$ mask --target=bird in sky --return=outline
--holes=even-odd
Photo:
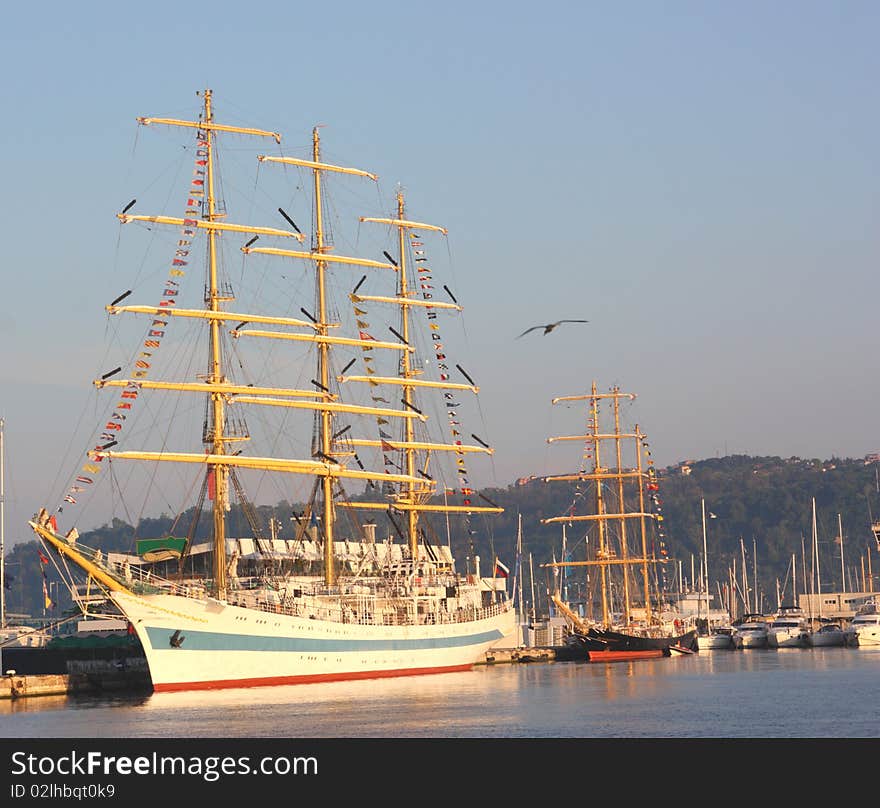
[[[543,334],[546,335],[563,323],[586,323],[590,321],[586,320],[570,319],[565,319],[556,322],[544,325],[538,325],[526,330],[516,337],[519,338],[532,331],[543,329]]]

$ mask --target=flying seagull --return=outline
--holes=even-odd
[[[517,336],[517,338],[521,337],[530,332],[535,330],[542,329],[545,336],[562,323],[586,323],[590,321],[586,320],[580,320],[566,319],[544,325],[539,325],[528,329]]]

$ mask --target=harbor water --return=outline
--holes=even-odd
[[[481,665],[468,672],[389,679],[181,693],[115,693],[27,698],[0,701],[0,738],[491,738],[681,738],[877,738],[880,734],[877,694],[880,683],[880,649],[858,648],[703,650],[693,655],[615,663],[543,662]]]

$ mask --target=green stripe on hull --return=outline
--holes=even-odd
[[[155,649],[164,649],[177,647],[190,651],[226,651],[319,653],[400,651],[442,649],[472,646],[493,642],[502,638],[503,634],[497,629],[472,635],[413,639],[387,639],[365,640],[254,636],[181,629],[179,633],[162,628],[147,627],[146,632],[151,646]]]

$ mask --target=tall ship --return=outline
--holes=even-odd
[[[562,598],[560,586],[550,597],[570,624],[564,647],[557,650],[556,658],[595,661],[609,661],[669,656],[675,651],[689,654],[697,650],[695,630],[684,631],[684,623],[669,610],[665,596],[668,583],[665,568],[670,561],[665,539],[658,478],[646,436],[636,423],[631,432],[621,427],[621,403],[634,400],[637,395],[623,392],[616,385],[601,393],[593,380],[590,393],[553,398],[552,403],[587,407],[584,434],[549,437],[548,444],[574,441],[582,446],[582,461],[578,471],[544,477],[545,482],[574,484],[572,503],[566,513],[542,519],[542,524],[560,524],[564,529],[585,526],[582,538],[576,542],[568,535],[571,556],[544,565],[569,576],[567,589],[581,591],[578,607]]]
[[[464,416],[480,388],[452,356],[443,331],[463,310],[449,286],[434,276],[430,239],[446,237],[446,228],[410,218],[399,188],[387,215],[355,217],[371,253],[344,255],[336,250],[333,183],[377,183],[376,174],[323,160],[319,126],[301,157],[256,153],[255,172],[280,172],[286,207],[277,206],[278,226],[231,223],[219,168],[239,159],[252,139],[280,147],[280,133],[215,121],[213,93],[204,89],[197,119],[137,118],[140,128],[182,133],[184,168],[179,197],[182,216],[140,214],[134,198],[117,215],[126,234],[133,226],[166,252],[157,303],[129,303],[127,289],[107,306],[108,318],[139,321],[123,362],[94,381],[100,398],[110,396],[108,411],[57,508],[41,508],[29,525],[67,573],[72,594],[84,607],[101,599],[127,620],[143,646],[155,692],[402,676],[468,670],[515,630],[515,612],[496,569],[482,571],[471,544],[462,570],[451,550],[503,509],[487,500],[482,505],[470,484],[470,465],[493,453],[487,440],[466,430]],[[116,498],[132,488],[138,496],[167,477],[163,502],[173,503],[174,528],[156,537],[136,528],[134,553],[109,552],[78,541],[77,510],[107,482]],[[295,503],[288,522],[262,513],[251,490]],[[188,283],[193,264],[204,269],[204,285]],[[148,507],[131,499],[124,512]],[[296,224],[311,219],[311,234]]]

